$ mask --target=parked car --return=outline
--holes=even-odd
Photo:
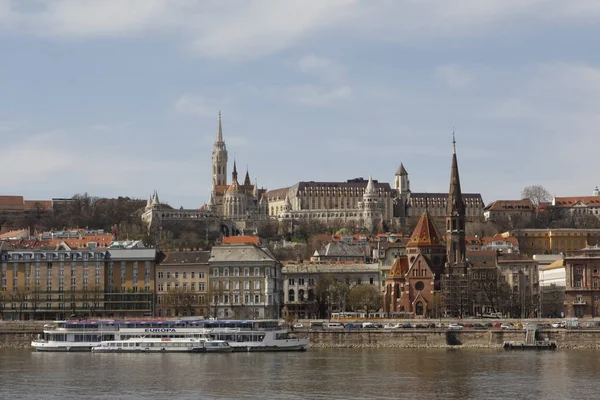
[[[401,325],[398,323],[394,324],[388,323],[383,326],[384,329],[396,329],[401,328]]]
[[[472,328],[477,329],[483,329],[487,328],[482,324],[480,323],[476,323],[472,325]]]
[[[559,321],[561,322],[553,322],[552,325],[553,328],[565,328],[565,322],[563,321]]]
[[[406,323],[401,326],[401,327],[405,329],[412,328],[414,327],[409,323]]]
[[[345,329],[361,329],[361,326],[362,325],[349,323],[344,326]]]
[[[295,323],[293,326],[293,328],[304,328],[304,325],[301,323]]]
[[[460,324],[456,323],[449,323],[448,325],[448,329],[455,330],[460,330],[464,328],[464,326]]]
[[[500,328],[504,330],[511,330],[518,329],[513,325],[508,323],[505,323],[501,324]]]

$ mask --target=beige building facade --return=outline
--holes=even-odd
[[[181,252],[168,252],[156,269],[157,273],[156,283],[157,287],[157,317],[185,316],[206,316],[209,312],[208,292],[209,284],[209,265],[210,251],[183,251]]]

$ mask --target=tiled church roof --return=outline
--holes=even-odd
[[[421,247],[442,246],[442,242],[434,223],[426,210],[419,220],[407,245],[407,247]]]

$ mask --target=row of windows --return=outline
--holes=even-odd
[[[212,275],[216,277],[223,276],[230,276],[230,271],[228,267],[224,267],[222,271],[222,276],[219,268],[214,268]],[[253,272],[253,276],[261,276],[260,267],[254,267]],[[233,276],[240,276],[240,269],[236,266],[232,271]],[[243,276],[250,276],[250,268],[246,266],[243,270]],[[265,268],[265,277],[272,277],[270,268]]]
[[[198,291],[205,291],[205,283],[199,283],[198,282],[197,287],[195,282],[194,282],[189,283],[185,282],[180,286],[178,282],[173,284],[169,283],[165,284],[163,283],[159,283],[158,286],[158,292],[164,292],[166,287],[166,291],[168,291],[172,289],[179,289],[180,287],[185,291],[189,290],[192,291],[196,291],[196,286],[197,288],[198,286]]]
[[[197,272],[193,271],[187,272],[188,271],[180,272],[182,273],[176,271],[174,272],[167,271],[166,273],[162,271],[160,271],[156,274],[158,275],[158,279],[165,279],[163,278],[169,279],[173,278],[175,279],[179,279],[180,275],[183,279],[188,279],[188,275],[190,279],[195,279],[197,275],[198,279],[204,279],[206,273],[202,272]]]

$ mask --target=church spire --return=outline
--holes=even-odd
[[[454,132],[453,133],[453,150],[451,170],[450,185],[447,206],[447,216],[456,215],[465,216],[465,207],[462,196],[456,151],[456,142]]]
[[[237,174],[236,162],[234,158],[234,162],[232,174],[232,181],[237,181],[238,172]]]
[[[249,175],[248,166],[247,167],[244,183],[244,186],[251,186],[252,184]]]
[[[221,112],[219,109],[218,114],[218,127],[217,138],[216,142],[220,143],[223,142],[222,127]]]
[[[447,257],[448,262],[452,265],[457,266],[465,260],[466,256],[465,224],[466,220],[465,205],[462,196],[456,152],[456,142],[454,132],[453,133],[453,150],[449,193],[448,195],[446,213],[446,235]]]

